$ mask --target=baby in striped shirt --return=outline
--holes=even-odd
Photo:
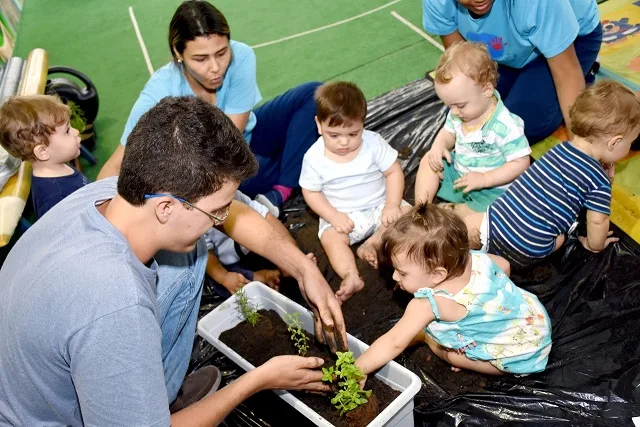
[[[617,240],[609,230],[611,197],[611,185],[614,175],[615,164],[629,153],[630,146],[640,133],[640,101],[631,90],[614,81],[601,81],[587,88],[579,95],[570,111],[572,138],[552,148],[520,176],[501,197],[491,204],[485,213],[474,213],[465,218],[470,234],[470,239],[490,253],[504,257],[513,265],[528,266],[535,260],[544,258],[562,246],[565,240],[565,235],[575,228],[577,218],[582,209],[586,207],[587,236],[578,237],[584,248],[598,253]]]

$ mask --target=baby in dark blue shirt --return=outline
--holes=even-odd
[[[67,196],[88,183],[88,179],[80,172],[67,164],[80,155],[80,139],[78,130],[70,127],[70,109],[53,96],[41,95],[13,97],[5,101],[0,108],[0,144],[12,155],[25,161],[31,162],[33,166],[31,192],[36,217],[40,218],[57,203]]]

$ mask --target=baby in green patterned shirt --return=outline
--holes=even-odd
[[[486,47],[482,43],[458,42],[446,50],[435,71],[435,89],[440,99],[450,108],[444,125],[437,135],[431,148],[421,161],[416,181],[415,202],[432,202],[436,195],[442,199],[458,204],[465,204],[473,211],[482,212],[505,191],[506,187],[530,165],[529,156],[531,150],[524,134],[524,124],[521,118],[509,112],[496,89],[498,75],[496,62],[492,61]]]

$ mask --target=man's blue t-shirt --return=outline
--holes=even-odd
[[[480,42],[487,45],[492,58],[499,63],[514,68],[521,68],[540,55],[549,58],[556,56],[568,48],[579,35],[587,35],[597,27],[600,20],[596,0],[495,0],[489,13],[476,19],[471,15],[469,11],[455,0],[423,0],[423,26],[428,32],[438,35],[449,35],[457,29],[465,40]]]
[[[116,178],[109,178],[85,186],[67,197],[26,232],[13,247],[0,270],[0,425],[49,426],[169,426],[170,418],[162,359],[161,334],[156,296],[156,261],[147,266],[136,257],[127,240],[97,209],[96,204],[112,199],[116,193]]]
[[[251,133],[256,124],[256,116],[252,111],[255,105],[261,101],[262,97],[257,84],[256,65],[256,59],[255,54],[251,48],[243,43],[231,40],[230,44],[232,53],[232,58],[220,88],[216,92],[216,106],[228,115],[250,113],[244,132],[245,139],[249,142],[251,137]],[[167,96],[196,96],[184,77],[182,65],[171,62],[156,71],[146,84],[133,107],[129,116],[120,142],[124,146],[129,135],[137,123],[141,116]]]
[[[89,184],[89,179],[73,167],[73,172],[71,175],[49,178],[32,176],[31,187],[31,193],[36,219],[41,218],[45,213],[59,202],[69,195],[85,185]]]

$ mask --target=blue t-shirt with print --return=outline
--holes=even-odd
[[[600,21],[596,0],[494,0],[490,12],[476,19],[471,15],[469,11],[455,0],[423,0],[423,26],[428,32],[438,35],[449,35],[457,29],[466,40],[480,42],[486,44],[493,60],[501,64],[514,68],[521,68],[539,56],[550,58],[562,53],[580,35],[587,35],[595,29]]]
[[[262,99],[257,83],[255,54],[251,48],[243,43],[231,40],[232,59],[225,75],[221,86],[216,93],[216,106],[222,110],[228,115],[251,112],[244,131],[245,139],[249,142],[251,137],[251,133],[256,124],[256,117],[252,110],[257,103]],[[163,98],[169,96],[196,96],[184,77],[182,65],[171,62],[156,71],[146,84],[130,113],[120,143],[125,146],[128,137],[142,115],[158,103]]]

